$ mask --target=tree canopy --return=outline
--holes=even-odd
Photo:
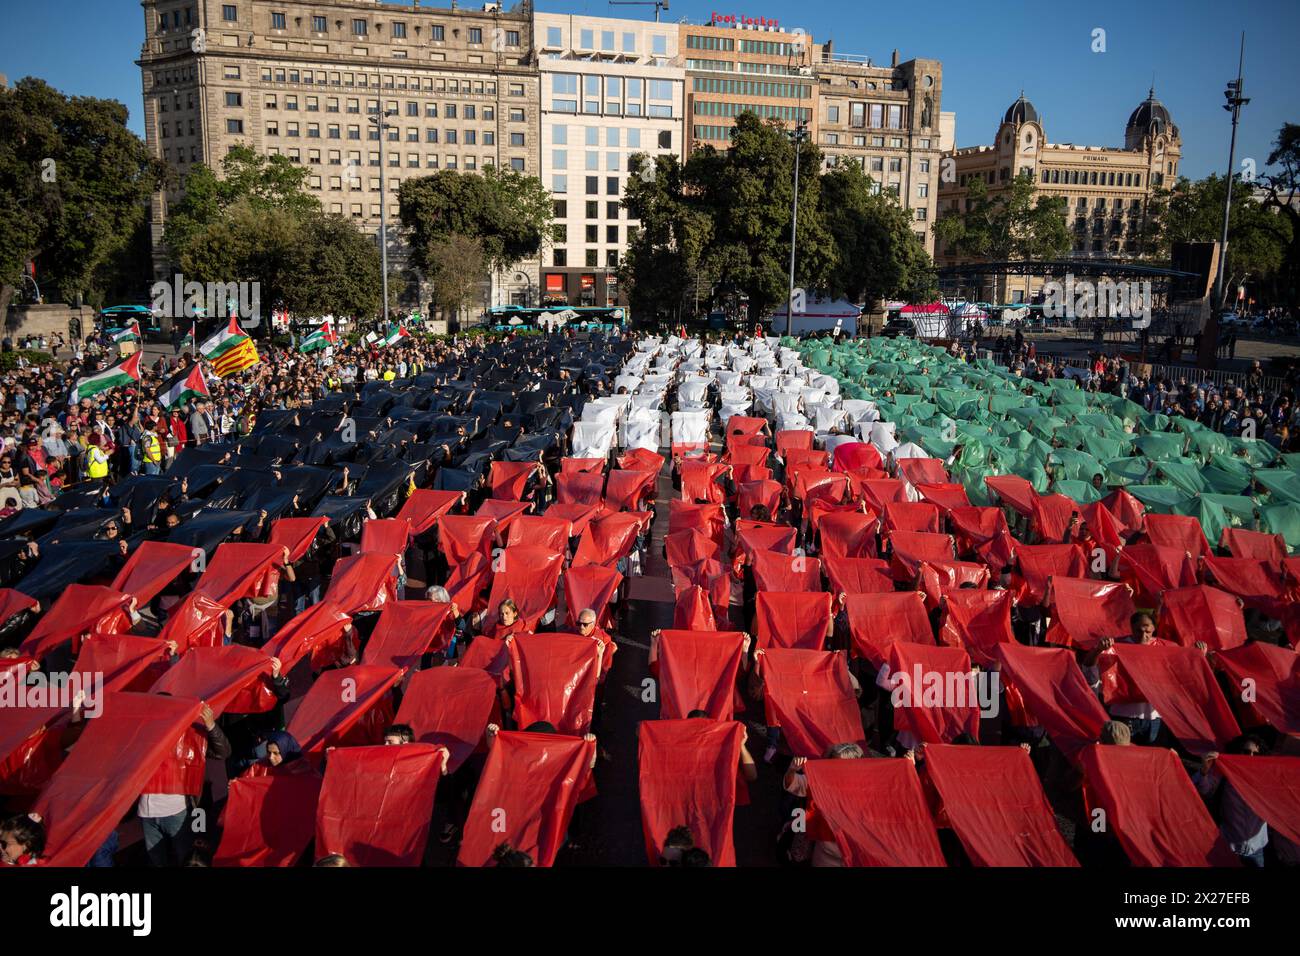
[[[1066,224],[1066,197],[1038,195],[1032,175],[1022,174],[1009,181],[1005,188],[992,193],[982,178],[972,178],[967,189],[967,209],[943,210],[934,226],[935,238],[957,256],[994,261],[1051,259],[1067,254],[1073,242]]]

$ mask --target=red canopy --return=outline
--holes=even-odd
[[[436,791],[446,753],[442,747],[422,742],[395,746],[370,746],[343,748],[330,752],[316,813],[316,855],[341,854],[352,866],[419,866],[423,859]]]
[[[593,714],[596,689],[601,671],[602,642],[596,638],[574,634],[545,633],[541,634],[521,634],[508,641],[515,691],[517,725],[525,728],[537,721],[548,721],[562,734],[584,735],[589,731]]]
[[[954,544],[951,535],[919,532],[897,531],[887,536],[887,544],[891,550],[891,569],[895,580],[910,583],[915,580],[920,570],[921,563],[926,561],[935,562],[952,561],[955,557]]]
[[[1209,577],[1222,589],[1241,598],[1246,606],[1257,609],[1269,617],[1281,619],[1290,600],[1281,568],[1269,561],[1249,558],[1229,558],[1205,556],[1204,565]]]
[[[290,552],[289,563],[295,563],[303,558],[311,546],[320,530],[328,524],[328,518],[321,516],[302,518],[281,518],[273,521],[267,543],[282,547],[288,547]]]
[[[1041,605],[1046,599],[1049,580],[1055,577],[1084,578],[1087,574],[1087,563],[1082,549],[1076,544],[1055,544],[1051,545],[1017,545],[1015,552],[1020,571],[1016,588],[1018,605]]]
[[[490,516],[445,515],[438,519],[439,535],[439,547],[449,566],[453,567],[464,562],[468,555],[476,552],[490,557],[496,530],[496,520]]]
[[[259,682],[269,681],[272,670],[271,658],[262,650],[234,644],[225,646],[193,648],[157,679],[149,689],[151,693],[193,698],[206,702],[217,717],[227,712],[244,713],[252,710],[243,703],[254,698],[252,692]]]
[[[833,557],[871,558],[877,555],[876,537],[879,521],[874,515],[853,511],[830,513],[821,518],[818,529],[823,554],[828,560]]]
[[[969,657],[963,649],[901,642],[891,646],[889,660],[895,728],[900,731],[908,731],[917,742],[934,743],[950,742],[963,732],[979,739],[980,700]]]
[[[576,629],[578,617],[582,610],[589,608],[596,612],[598,624],[609,627],[613,618],[611,605],[624,578],[617,570],[600,565],[592,564],[566,570],[563,575],[563,585],[568,623]]]
[[[1167,546],[1188,552],[1196,559],[1210,554],[1210,548],[1198,519],[1192,516],[1152,514],[1147,514],[1145,518],[1145,529],[1147,540],[1154,544]]]
[[[744,658],[745,634],[736,631],[710,632],[665,629],[660,633],[658,653],[658,675],[660,682],[660,719],[682,719],[694,710],[705,710],[713,720],[731,720],[737,706],[744,707],[737,691],[737,680]]]
[[[1220,540],[1220,546],[1229,551],[1232,557],[1260,559],[1279,565],[1286,559],[1288,553],[1285,538],[1280,534],[1271,534],[1239,528],[1224,527]]]
[[[921,593],[916,591],[890,592],[885,593],[848,594],[844,607],[850,631],[852,650],[855,656],[866,658],[877,671],[885,663],[894,643],[905,642],[934,645],[934,637]]]
[[[120,634],[102,635],[94,634],[84,640],[72,672],[82,674],[84,687],[100,678],[105,691],[146,691],[167,667],[168,654],[164,644],[157,638]]]
[[[451,614],[451,604],[421,600],[403,600],[387,604],[382,611],[362,656],[362,663],[391,666],[408,670],[417,666],[425,653],[436,653],[446,649],[455,631],[455,619]]]
[[[901,759],[810,759],[805,770],[814,813],[831,831],[847,866],[915,866],[938,867],[946,865],[924,794],[912,762]]]
[[[1119,638],[1130,633],[1130,618],[1135,609],[1129,588],[1121,583],[1107,583],[1086,579],[1063,577],[1052,577],[1048,600],[1052,622],[1046,635],[1047,643],[1090,650],[1102,637]]]
[[[758,654],[758,665],[765,689],[764,701],[767,725],[782,727],[784,741],[795,756],[818,757],[834,744],[864,741],[860,712],[850,680],[845,653],[799,649],[773,648]]]
[[[271,544],[243,543],[226,542],[219,545],[196,586],[195,591],[206,595],[228,609],[239,599],[269,595],[278,584],[280,571],[284,566],[284,547]]]
[[[398,557],[405,553],[413,537],[409,520],[405,518],[370,519],[364,523],[360,545],[360,553],[381,553]]]
[[[1072,518],[1080,514],[1080,506],[1072,499],[1060,494],[1036,495],[1033,501],[1031,527],[1037,541],[1044,543],[1058,543],[1062,541],[1069,530]]]
[[[1053,743],[1070,759],[1077,759],[1078,752],[1099,738],[1102,726],[1109,718],[1084,676],[1072,651],[1063,648],[1029,647],[1014,642],[998,644],[993,652],[1001,662],[1003,676],[1020,694],[1031,713],[1046,730]]]
[[[149,603],[181,574],[190,568],[194,557],[195,549],[188,546],[160,541],[144,541],[130,556],[110,586],[114,590],[133,596],[141,607]]]
[[[827,555],[824,559],[824,566],[832,593],[859,594],[892,592],[894,585],[889,573],[888,561],[872,558],[853,558]]]
[[[825,645],[833,616],[832,597],[829,593],[759,591],[756,596],[755,613],[755,634],[758,648],[776,647],[821,650]]]
[[[391,717],[392,710],[388,692],[401,678],[403,672],[395,667],[376,665],[355,665],[322,673],[303,697],[288,724],[287,730],[299,743],[304,754],[321,754],[327,747],[374,744]]]
[[[446,748],[450,752],[447,773],[454,773],[481,744],[487,724],[491,721],[497,706],[496,683],[486,671],[463,665],[438,667],[414,673],[407,686],[394,722],[408,724],[414,731],[418,741]]]
[[[213,867],[286,867],[294,865],[306,850],[314,835],[316,811],[323,779],[305,762],[286,765],[262,776],[245,776],[230,782],[229,792],[222,819],[222,836],[212,862]]]
[[[1020,747],[983,747],[930,744],[924,750],[924,769],[939,795],[948,820],[975,867],[1021,867],[1027,866],[1078,867],[1078,862],[1064,842],[1029,755]]]
[[[535,866],[550,867],[563,842],[573,811],[590,782],[596,742],[560,735],[504,731],[497,734],[476,789],[465,827],[457,863],[464,866],[487,866],[496,848],[504,842],[532,857]]]
[[[460,491],[425,489],[418,489],[407,498],[398,514],[398,518],[406,518],[410,523],[413,536],[420,536],[438,524],[442,516],[447,514],[463,500],[465,493]]]
[[[999,475],[985,477],[985,485],[1001,503],[1023,516],[1032,515],[1037,494],[1028,480],[1014,475]]]
[[[1160,636],[1190,648],[1198,641],[1204,641],[1211,650],[1223,650],[1243,645],[1247,638],[1244,615],[1238,598],[1220,589],[1205,585],[1165,590],[1160,599],[1158,622]]]
[[[967,589],[950,591],[946,596],[943,617],[938,636],[940,643],[965,649],[974,662],[987,670],[996,660],[994,655],[995,645],[1015,642],[1011,624],[1012,592]]]
[[[822,583],[822,568],[820,560],[799,555],[793,556],[771,551],[756,551],[753,556],[752,569],[756,586],[759,591],[785,592],[820,592]]]
[[[663,720],[641,722],[638,729],[639,755],[639,785],[642,820],[648,858],[652,866],[659,864],[668,832],[681,825],[690,829],[696,847],[706,852],[713,867],[735,867],[732,827],[737,794],[737,772],[743,740],[743,726],[737,721]]]
[[[1190,752],[1197,755],[1221,750],[1241,732],[1216,682],[1204,655],[1195,649],[1162,643],[1142,644],[1117,642],[1112,650],[1130,683],[1158,712],[1168,728]]]
[[[1238,866],[1240,862],[1224,840],[1174,751],[1162,748],[1094,744],[1080,751],[1085,775],[1084,793],[1088,806],[1104,810],[1107,830],[1116,834],[1127,856],[1135,866],[1166,867]]]
[[[351,623],[351,616],[332,600],[321,600],[286,622],[262,648],[264,654],[280,658],[285,674],[305,655],[311,655],[313,670],[321,670],[339,660],[343,650],[344,636]]]
[[[589,505],[598,503],[603,495],[605,476],[601,473],[573,472],[563,473],[555,475],[556,500],[561,503],[584,504]]]
[[[935,533],[940,532],[940,511],[936,505],[926,502],[908,502],[886,502],[881,518],[881,530],[884,535],[896,531]]]
[[[492,461],[489,480],[492,498],[500,500],[520,501],[524,499],[524,495],[529,479],[538,472],[539,462],[535,461],[510,462],[506,461]]]
[[[1243,720],[1268,724],[1282,733],[1300,735],[1300,659],[1294,651],[1261,642],[1254,642],[1215,654],[1215,663],[1226,674],[1234,688],[1233,699],[1243,700]],[[1245,696],[1251,696],[1254,700],[1244,701]]]
[[[330,584],[324,595],[324,600],[333,601],[346,613],[354,615],[363,612],[380,610],[386,604],[397,600],[395,569],[395,560],[393,554],[375,553],[365,553],[339,559],[335,564]]]
[[[1175,548],[1149,544],[1134,544],[1122,548],[1119,553],[1117,568],[1121,579],[1133,588],[1138,606],[1146,608],[1156,607],[1163,592],[1170,589],[1191,587],[1197,584],[1195,563],[1190,553]]]
[[[563,554],[568,552],[570,539],[573,535],[573,524],[567,519],[548,515],[542,516],[524,514],[518,517],[510,526],[506,539],[506,547],[512,547],[525,544],[542,547]]]
[[[33,806],[47,826],[47,847],[43,862],[51,867],[83,867],[134,803],[157,768],[175,748],[177,741],[198,717],[201,702],[193,699],[146,694],[109,692],[105,693],[101,716],[87,722],[86,729]]]
[[[79,652],[78,642],[81,635],[91,633],[111,634],[129,630],[131,623],[126,609],[131,597],[109,587],[73,583],[67,586],[40,619],[20,647],[22,653],[40,659],[66,641],[74,641],[73,653]]]
[[[1230,755],[1224,754],[1217,758],[1214,767],[1237,792],[1251,809],[1267,823],[1270,828],[1292,843],[1300,843],[1300,760],[1294,757]]]
[[[532,629],[555,604],[556,590],[564,559],[563,554],[540,547],[520,545],[504,549],[494,560],[492,585],[488,603],[494,611],[507,597],[514,600],[525,629]]]

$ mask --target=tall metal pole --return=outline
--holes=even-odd
[[[786,336],[792,336],[796,246],[800,157],[800,146],[806,134],[806,124],[801,119],[792,133],[795,151],[794,186],[792,206],[792,224],[790,245],[789,276]]]
[[[1229,160],[1225,187],[1225,200],[1219,257],[1215,289],[1216,309],[1222,309],[1225,301],[1225,283],[1228,243],[1229,223],[1234,177],[1235,153],[1235,141],[1241,107],[1248,103],[1250,99],[1242,97],[1242,91],[1244,60],[1244,31],[1242,32],[1239,60],[1239,69],[1236,81],[1230,81],[1224,94],[1227,101],[1224,108],[1232,113],[1232,124]]]
[[[380,234],[384,333],[387,334],[389,329],[389,307],[387,253],[386,211],[387,206],[386,187],[386,156],[385,143],[387,126],[385,119],[394,113],[382,112],[374,120],[377,124],[380,136],[380,159],[381,225]]]

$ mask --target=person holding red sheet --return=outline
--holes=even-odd
[[[137,813],[142,826],[145,848],[152,867],[183,865],[187,862],[194,839],[194,829],[190,817],[192,795],[178,794],[142,793],[137,802]],[[206,729],[207,755],[215,759],[225,759],[230,756],[231,750],[229,742],[217,723],[212,709],[205,702],[199,714]]]
[[[1225,840],[1242,861],[1247,866],[1261,867],[1265,866],[1264,851],[1269,842],[1269,831],[1266,822],[1255,813],[1236,790],[1215,767],[1219,754],[1211,751],[1203,757],[1199,771],[1193,774],[1193,781],[1211,808],[1211,815],[1215,817]],[[1226,749],[1230,755],[1259,756],[1266,754],[1262,740],[1254,734],[1245,734],[1231,741]]]
[[[0,824],[0,863],[11,866],[31,866],[39,864],[46,845],[46,830],[40,817],[36,814],[27,814],[12,817]]]
[[[793,837],[788,846],[787,853],[792,862],[810,861],[813,867],[844,867],[845,863],[838,845],[834,839],[825,839],[831,834],[822,832],[819,839],[812,834],[794,832],[790,824],[786,824],[785,831],[790,831]],[[809,789],[805,772],[807,757],[794,757],[783,779],[783,787],[788,794],[800,801],[806,801],[809,795]],[[865,750],[858,743],[841,743],[829,747],[824,755],[825,759],[864,759],[869,757],[887,759],[877,752]],[[906,759],[914,759],[909,751]]]

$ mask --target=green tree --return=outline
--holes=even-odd
[[[80,293],[94,304],[102,304],[108,263],[127,253],[147,213],[149,197],[165,180],[166,168],[149,154],[146,144],[127,129],[127,109],[119,102],[88,97],[69,97],[36,78],[24,78],[12,88],[0,88],[0,316],[5,313],[27,262],[34,261],[42,293],[48,298],[70,300]],[[145,275],[139,276],[139,288],[143,291]]]
[[[482,239],[452,233],[439,235],[431,238],[423,256],[428,265],[425,275],[433,287],[433,303],[447,315],[456,315],[468,305],[487,272],[488,263]]]
[[[1275,169],[1260,176],[1257,184],[1264,190],[1263,207],[1274,212],[1288,223],[1290,231],[1279,276],[1280,294],[1287,304],[1294,305],[1300,297],[1300,211],[1296,207],[1297,196],[1300,192],[1300,125],[1287,123],[1279,130],[1273,149],[1267,159],[1267,166]]]
[[[1048,259],[1063,255],[1071,249],[1072,239],[1066,224],[1066,197],[1036,196],[1036,186],[1031,175],[1021,174],[1009,182],[1004,188],[992,193],[983,179],[971,178],[967,191],[968,209],[947,211],[934,223],[935,238],[960,257],[994,261]]]

